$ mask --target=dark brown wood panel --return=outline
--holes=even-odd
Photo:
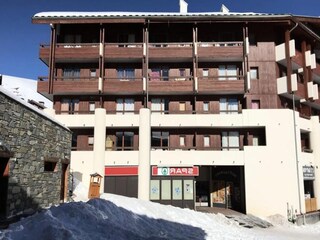
[[[104,86],[103,90],[105,93],[116,94],[129,94],[127,93],[136,94],[142,94],[143,88],[143,82],[140,80],[129,81],[109,80],[105,80],[104,82]]]
[[[222,81],[216,80],[198,80],[198,89],[199,93],[210,93],[221,94],[226,93],[224,94],[231,93],[244,93],[244,80],[226,80]]]
[[[243,46],[228,46],[218,47],[214,47],[210,46],[212,47],[199,47],[198,50],[198,55],[199,59],[206,59],[210,58],[210,61],[221,61],[222,59],[226,61],[229,59],[233,61],[238,60],[242,61],[243,57]]]
[[[143,49],[140,45],[140,48],[139,45],[131,45],[125,44],[127,45],[119,45],[122,46],[127,46],[127,47],[119,47],[116,45],[105,46],[105,56],[107,62],[108,60],[109,59],[127,59],[125,60],[132,59],[141,59],[143,54]],[[131,46],[133,47],[128,47],[129,46]]]
[[[97,93],[98,91],[98,81],[87,81],[81,80],[83,81],[55,81],[53,84],[53,91],[58,94],[76,93],[83,94],[84,92],[87,93]]]
[[[149,81],[148,85],[149,89],[149,93],[154,93],[152,94],[159,93],[174,93],[178,92],[179,93],[192,93],[193,91],[193,81]]]
[[[166,58],[166,59],[185,58],[190,58],[191,61],[192,55],[192,47],[155,47],[153,48],[149,48],[149,58],[152,59],[161,59]]]

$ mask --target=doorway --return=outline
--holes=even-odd
[[[9,158],[0,158],[0,218],[6,216],[7,204],[8,185],[9,173],[9,166],[8,161],[9,163]]]

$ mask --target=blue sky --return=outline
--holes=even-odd
[[[49,43],[50,33],[49,25],[31,24],[31,17],[38,12],[47,11],[130,11],[179,12],[179,0],[0,0],[0,74],[36,79],[40,76],[44,76],[48,75],[48,69],[39,59],[39,43]],[[219,11],[222,3],[226,5],[232,12],[249,12],[272,13],[289,13],[297,15],[320,16],[320,0],[186,0],[188,3],[188,12],[202,12]]]

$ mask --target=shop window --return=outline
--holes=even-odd
[[[220,80],[237,80],[237,69],[236,65],[219,65],[218,73],[219,79]]]
[[[116,149],[119,151],[129,150],[133,150],[134,148],[134,133],[132,132],[126,131],[124,132],[116,132]]]
[[[172,180],[172,200],[182,200],[182,180]]]
[[[67,99],[65,98],[61,100],[61,114],[77,114],[79,111],[79,99]]]
[[[171,180],[162,180],[161,183],[161,200],[171,200]]]
[[[116,113],[119,114],[134,114],[134,99],[128,98],[118,98],[116,101]]]
[[[117,69],[117,78],[121,81],[131,81],[135,79],[135,70],[133,69],[128,68],[124,68],[122,69]]]
[[[152,98],[154,99],[151,99],[151,112],[157,114],[161,114],[168,113],[169,109],[169,101],[165,99],[156,98]]]
[[[259,79],[259,72],[258,67],[250,67],[250,78],[251,80],[255,80]]]
[[[204,147],[210,147],[210,136],[204,136]]]
[[[222,140],[221,142],[222,144],[222,150],[239,150],[239,132],[235,131],[224,131],[221,136]]]
[[[160,200],[160,180],[151,180],[150,183],[150,200]]]
[[[220,114],[238,114],[239,111],[238,106],[238,100],[235,98],[220,98],[219,104],[220,108]]]
[[[194,197],[193,180],[184,180],[183,182],[184,188],[183,186],[184,200],[193,200],[194,198]]]
[[[44,162],[44,171],[47,172],[55,172],[57,167],[57,162],[45,161]]]
[[[169,149],[169,132],[163,131],[164,132],[158,131],[152,131],[151,142],[151,147],[154,148],[165,149]]]

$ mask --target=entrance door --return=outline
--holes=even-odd
[[[62,163],[61,180],[61,184],[60,197],[60,201],[63,202],[66,198],[67,194],[68,178],[67,174],[68,164],[66,164]]]
[[[8,163],[9,159],[7,158],[0,158],[0,217],[5,217],[6,215],[7,196],[8,190],[8,180],[9,174]]]
[[[218,181],[213,181],[213,191],[211,192],[211,196],[212,206],[228,208],[232,208],[232,204],[233,200],[232,201],[233,186],[233,182],[221,180],[216,180]]]

